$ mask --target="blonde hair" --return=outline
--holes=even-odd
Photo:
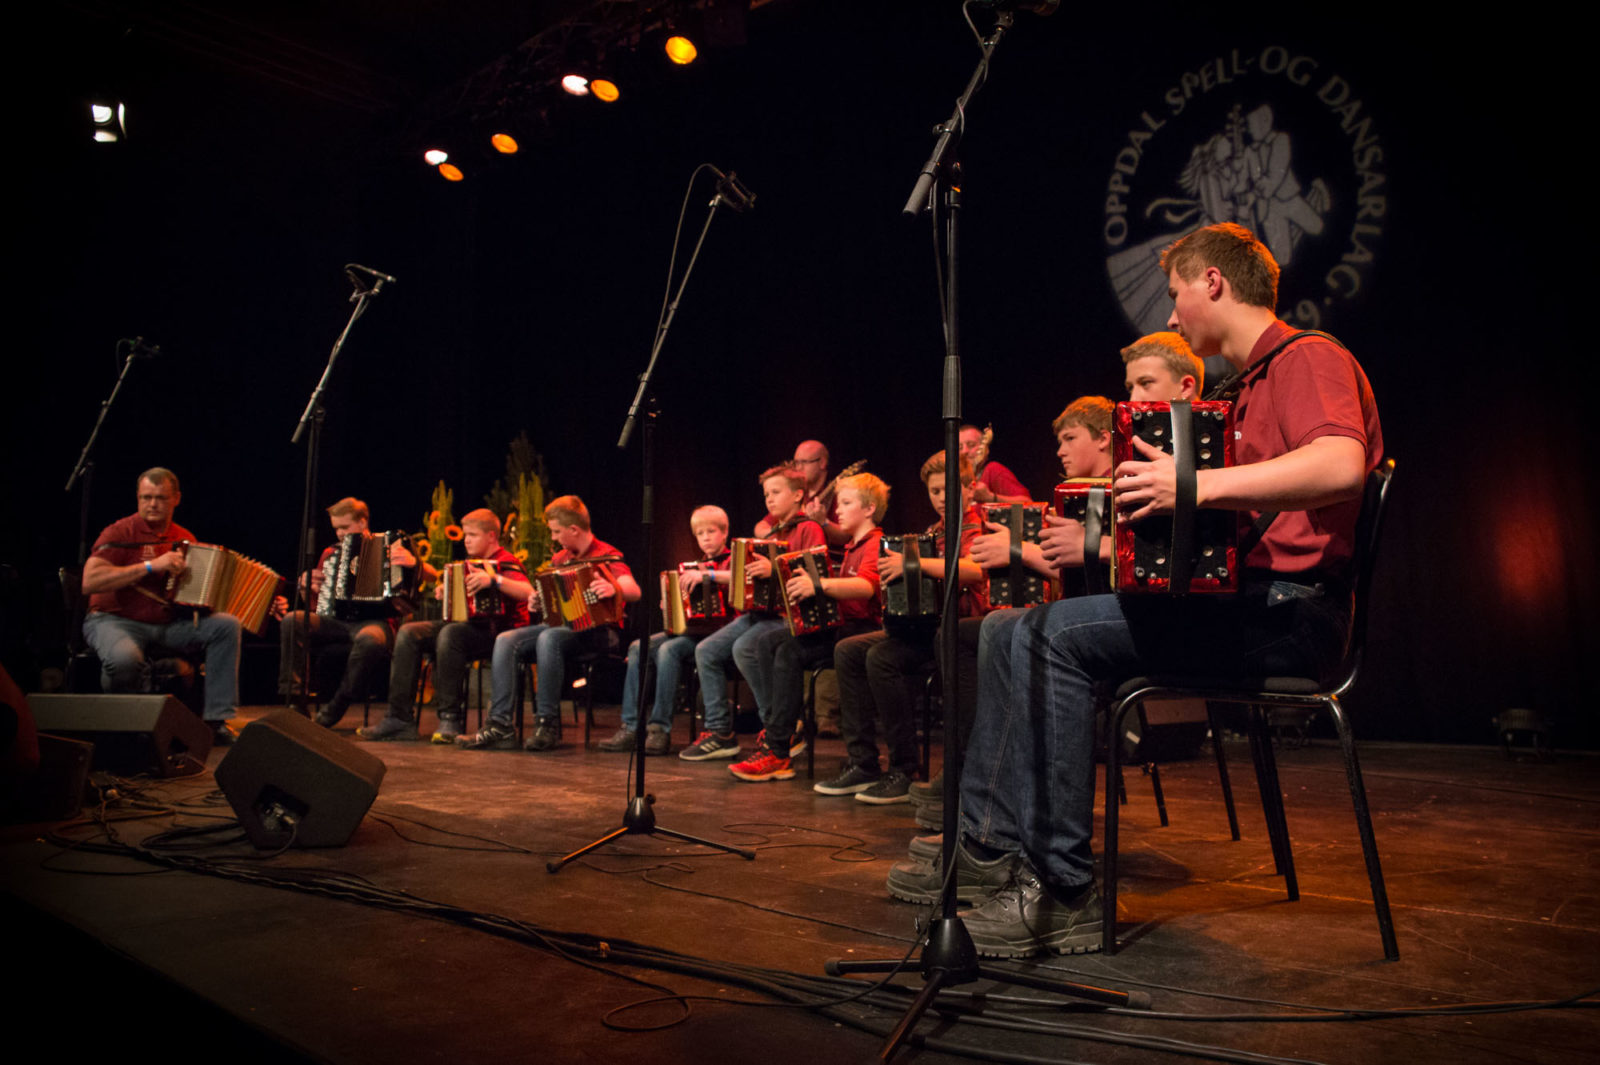
[[[366,522],[369,518],[369,509],[366,503],[353,497],[345,497],[326,508],[326,513],[332,518],[352,518]]]
[[[712,525],[720,529],[725,533],[729,530],[730,523],[727,513],[723,508],[713,505],[703,505],[694,509],[690,518],[691,529],[702,523]]]
[[[924,484],[928,483],[932,475],[946,473],[946,453],[941,449],[929,457],[922,465],[920,471],[920,478]],[[970,459],[964,455],[958,455],[961,482],[965,486],[973,483],[975,476]]]
[[[461,520],[461,526],[471,526],[482,532],[492,534],[498,541],[500,530],[500,521],[493,511],[487,508],[479,508],[467,513]]]
[[[839,482],[839,488],[841,492],[847,489],[854,491],[862,502],[873,505],[873,520],[880,520],[884,517],[889,501],[890,488],[881,478],[869,473],[860,473],[855,475],[843,478]]]
[[[1110,400],[1099,396],[1083,396],[1071,402],[1052,423],[1052,432],[1058,436],[1066,428],[1076,426],[1084,428],[1096,436],[1110,432],[1114,407]]]
[[[544,516],[547,522],[555,522],[568,526],[575,526],[585,531],[590,531],[590,517],[588,509],[581,499],[575,495],[565,495],[557,498],[547,505],[544,511]]]
[[[1137,360],[1149,357],[1157,357],[1171,373],[1175,382],[1180,382],[1185,375],[1195,378],[1195,390],[1197,394],[1202,391],[1204,380],[1204,366],[1202,360],[1195,355],[1185,339],[1176,332],[1163,331],[1145,335],[1120,351],[1125,366]]]

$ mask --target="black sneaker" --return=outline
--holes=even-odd
[[[212,732],[212,747],[218,747],[231,746],[237,738],[234,732],[221,719],[207,722]]]
[[[880,779],[880,774],[874,770],[870,771],[862,766],[847,763],[836,777],[828,781],[815,783],[812,788],[817,793],[830,796],[841,796],[861,793],[874,786]]]
[[[669,754],[671,750],[671,739],[670,730],[664,726],[650,722],[647,726],[647,734],[645,744],[645,752],[647,756],[663,756]]]
[[[1017,862],[1009,883],[963,915],[963,921],[979,955],[1006,958],[1025,958],[1047,950],[1055,954],[1073,954],[1099,951],[1102,942],[1103,908],[1094,883],[1088,884],[1073,899],[1064,901],[1051,891],[1027,862]]]
[[[491,718],[482,730],[472,736],[460,735],[456,741],[457,745],[465,749],[512,750],[516,748],[516,736],[514,728],[510,725],[496,721]]]
[[[415,723],[409,720],[386,715],[377,724],[357,729],[356,734],[359,739],[370,741],[415,741],[420,738]]]
[[[619,728],[610,738],[599,742],[596,746],[599,751],[611,753],[628,752],[634,750],[636,743],[635,731],[631,728]]]
[[[901,804],[909,802],[909,789],[911,782],[906,774],[896,771],[890,771],[877,780],[872,786],[855,794],[855,801],[877,805]]]
[[[1010,882],[1013,869],[1020,859],[1012,853],[990,861],[976,859],[963,844],[958,844],[956,851],[956,895],[958,900],[968,902],[983,898],[1004,887]],[[892,867],[887,879],[888,891],[893,897],[915,903],[935,903],[940,899],[943,888],[943,872],[937,861],[932,863],[916,862],[900,862]]]
[[[740,748],[734,733],[720,734],[709,730],[701,733],[696,742],[679,752],[678,758],[688,761],[699,761],[723,759],[732,759],[738,756]]]
[[[557,746],[558,738],[558,722],[553,718],[538,718],[533,732],[524,745],[526,751],[539,752],[549,750]]]

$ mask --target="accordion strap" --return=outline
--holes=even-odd
[[[1214,384],[1207,392],[1204,398],[1211,400],[1231,400],[1237,397],[1247,379],[1265,372],[1272,360],[1297,341],[1309,337],[1324,339],[1348,351],[1345,345],[1331,334],[1318,330],[1300,330],[1292,333],[1272,348],[1258,361],[1243,369],[1235,371]]]
[[[1176,489],[1170,546],[1170,591],[1175,594],[1186,594],[1189,590],[1193,574],[1195,517],[1197,495],[1196,462],[1191,403],[1186,400],[1173,400],[1170,405],[1171,435],[1176,473]]]
[[[1102,517],[1107,504],[1107,489],[1097,485],[1089,490],[1084,523],[1083,568],[1087,593],[1093,595],[1105,594],[1108,590],[1099,557],[1099,543],[1105,534],[1102,523]]]

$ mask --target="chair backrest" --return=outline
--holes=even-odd
[[[1343,660],[1336,678],[1336,694],[1344,694],[1353,684],[1359,668],[1365,640],[1372,574],[1375,568],[1387,499],[1395,468],[1395,459],[1386,457],[1366,478],[1361,509],[1357,522],[1352,567],[1354,581],[1351,623]]]

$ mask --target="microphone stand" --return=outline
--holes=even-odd
[[[658,835],[735,854],[754,861],[755,852],[689,835],[657,825],[653,808],[655,797],[645,791],[647,722],[650,711],[645,696],[654,690],[655,663],[650,644],[654,614],[647,594],[642,596],[634,625],[640,649],[633,759],[633,789],[619,827],[561,858],[546,863],[548,873],[554,874],[571,862],[623,836],[632,834]],[[651,388],[657,364],[673,319],[707,233],[720,205],[741,211],[748,208],[753,198],[742,194],[731,174],[721,179],[718,192],[711,201],[706,219],[680,284],[660,321],[647,366],[642,374],[617,445],[619,451],[626,448],[643,412],[641,526],[645,549],[643,574],[654,573],[654,434],[657,411]]]
[[[958,915],[954,869],[959,831],[960,779],[964,754],[960,737],[958,610],[959,595],[958,566],[963,500],[960,484],[959,428],[962,422],[961,367],[958,330],[958,223],[961,205],[959,164],[954,149],[964,131],[969,102],[986,80],[991,56],[1015,20],[1010,9],[1000,9],[991,35],[982,44],[982,56],[950,118],[935,131],[940,134],[930,157],[923,167],[902,213],[913,217],[942,200],[947,210],[942,301],[945,347],[942,406],[946,472],[944,557],[945,575],[939,654],[946,708],[942,854],[944,878],[939,915],[930,922],[919,966],[925,983],[878,1053],[881,1061],[889,1062],[945,987],[959,986],[981,978],[1076,996],[1094,1002],[1122,1006],[1148,1006],[1148,997],[1063,981],[1040,979],[981,963],[966,926]],[[898,972],[904,959],[852,960],[830,959],[824,966],[829,975]]]
[[[356,305],[333,346],[321,377],[314,388],[290,442],[296,446],[309,435],[306,457],[305,487],[297,553],[300,564],[300,597],[304,610],[304,623],[298,626],[296,652],[300,667],[298,680],[291,704],[303,716],[309,717],[311,658],[311,628],[314,603],[311,586],[311,571],[315,563],[315,532],[312,526],[312,516],[316,493],[322,429],[326,415],[323,399],[340,353],[355,323],[365,312],[369,303],[392,278],[363,269],[371,279],[370,287],[366,286],[350,265],[345,271],[354,288],[350,301]]]
[[[117,345],[118,352],[126,348],[127,354],[111,393],[101,405],[96,421],[63,490],[69,494],[81,481],[82,489],[80,503],[78,565],[80,571],[87,559],[89,550],[88,534],[93,476],[93,452],[103,426],[121,391],[136,360],[140,358],[154,358],[160,354],[160,346],[147,346],[142,336],[130,340],[120,340]]]

